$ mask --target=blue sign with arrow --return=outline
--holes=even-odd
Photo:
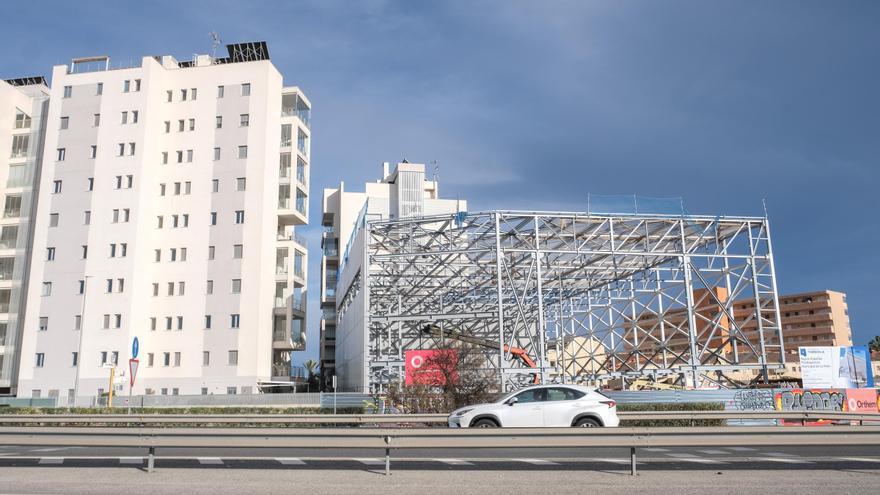
[[[139,350],[139,341],[137,337],[134,337],[132,345],[132,349],[131,353],[132,355],[132,359],[137,358]]]

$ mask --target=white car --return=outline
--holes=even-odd
[[[448,418],[448,426],[454,427],[617,427],[619,423],[616,411],[616,403],[592,388],[572,385],[541,385],[520,389],[504,396],[496,402],[463,407],[452,412]]]

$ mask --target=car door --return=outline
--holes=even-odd
[[[551,427],[568,427],[577,413],[582,409],[583,404],[578,401],[584,394],[566,387],[552,387],[547,389],[547,395],[546,400],[543,404],[543,408],[544,426]]]
[[[543,400],[545,397],[545,389],[529,389],[514,396],[517,400],[511,405],[505,405],[503,410],[502,419],[502,426],[507,427],[539,427],[543,426]]]

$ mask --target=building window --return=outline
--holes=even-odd
[[[168,102],[172,102],[173,94],[174,93],[170,90],[167,90],[166,93],[166,101]]]
[[[238,351],[236,350],[232,350],[228,351],[228,365],[233,366],[237,366],[238,362]]]
[[[82,245],[81,247],[81,251],[82,255],[81,258],[83,259],[87,259],[88,255],[88,246],[86,245]]]
[[[208,260],[214,260],[215,258],[215,246],[208,246]]]
[[[250,96],[251,92],[251,87],[250,83],[243,83],[241,86],[241,96]]]
[[[249,114],[240,114],[240,127],[248,127],[249,125]]]
[[[150,317],[150,329],[151,331],[155,331],[157,327],[157,318],[155,317]],[[154,284],[155,289],[156,287],[156,293],[158,290],[158,284]]]
[[[219,192],[219,179],[212,179],[212,192],[215,193]]]
[[[180,92],[181,97],[181,101],[186,101],[187,99],[188,94],[188,90],[186,89],[181,89]]]
[[[130,142],[129,145],[129,154],[130,156],[134,156],[135,154],[135,149],[136,143]]]
[[[206,286],[206,293],[209,295],[213,294],[213,280],[208,280]]]
[[[243,254],[243,245],[241,244],[235,244],[233,247],[233,258],[236,259],[241,259]]]
[[[186,161],[187,163],[191,163],[193,160],[193,150],[187,150],[186,153]]]
[[[50,282],[43,282],[41,295],[44,296],[51,296],[52,288],[52,283]]]
[[[127,124],[128,118],[128,111],[122,111],[121,114],[121,124]]]
[[[47,331],[48,329],[48,317],[40,317],[39,320],[39,331]]]
[[[72,97],[72,86],[63,86],[63,98],[68,98]]]
[[[90,148],[90,154],[89,158],[93,159],[96,158],[97,152],[97,146],[95,145],[91,145]]]
[[[174,355],[174,365],[175,367],[179,367],[181,364],[181,353],[179,352],[175,352]]]
[[[236,190],[239,191],[245,191],[246,189],[246,178],[242,177],[236,179]]]
[[[60,180],[55,180],[53,183],[53,193],[57,194],[62,192],[62,181]]]
[[[185,121],[184,119],[180,119],[179,121],[178,119],[178,132],[183,132],[185,127]]]
[[[215,125],[216,128],[218,129],[222,128],[222,116],[216,116]]]
[[[130,86],[131,86],[130,82],[132,81],[128,80],[124,80],[123,83],[123,92],[128,93],[130,90]]]
[[[195,119],[191,118],[188,121],[188,127],[189,131],[194,131],[195,129]]]
[[[210,225],[212,225],[213,226],[217,224],[217,212],[211,212],[210,215]]]
[[[237,210],[235,213],[235,223],[238,224],[243,224],[244,222],[244,210]]]
[[[99,113],[93,115],[93,126],[95,127],[99,127],[100,125],[100,115]]]
[[[205,329],[211,329],[211,325],[212,321],[211,315],[205,315]]]
[[[39,368],[43,368],[45,361],[45,354],[43,353],[36,353],[35,362],[35,366]]]
[[[163,355],[163,366],[167,367],[168,366],[170,365],[171,356],[169,352],[164,352]]]
[[[208,351],[203,351],[203,366],[209,366],[210,364],[210,352]],[[203,389],[203,394],[206,393],[207,389]]]
[[[74,367],[78,366],[78,352],[72,352],[72,366]]]
[[[58,213],[51,213],[50,215],[50,219],[49,226],[52,227],[58,227],[59,215]]]
[[[248,147],[245,145],[238,147],[238,158],[242,159],[246,159],[248,155]]]
[[[230,317],[230,327],[233,328],[239,328],[240,326],[240,315],[238,314],[231,314]]]
[[[66,149],[64,148],[58,148],[56,151],[56,161],[64,161],[66,156]]]
[[[191,100],[196,100],[197,98],[197,88],[192,88],[190,89],[191,95]]]
[[[215,147],[214,150],[214,161],[216,161],[220,160],[221,155],[220,153],[220,149],[219,147]]]
[[[47,255],[46,260],[49,261],[54,261],[55,257],[55,251],[56,253],[55,247],[48,247],[47,250]]]
[[[80,315],[75,315],[74,330],[79,330],[81,329],[82,321],[82,316]]]
[[[138,116],[139,112],[136,110],[134,110],[130,113],[132,113],[132,123],[135,124],[138,122]]]
[[[65,130],[69,128],[69,118],[70,117],[64,116],[60,118],[60,128],[61,130]]]
[[[146,363],[148,367],[153,367],[154,365],[154,353],[148,353],[147,356],[147,363]]]
[[[232,279],[232,285],[231,289],[232,293],[237,294],[241,293],[241,279]]]
[[[98,82],[96,85],[96,95],[102,95],[103,93],[103,84],[102,82]]]
[[[219,85],[218,87],[217,85],[217,98],[223,98],[224,96],[225,89],[223,85]]]

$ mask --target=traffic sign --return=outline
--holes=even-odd
[[[133,387],[135,381],[138,368],[139,364],[138,360],[133,358],[129,360],[130,374],[129,376],[130,380],[130,387]]]
[[[139,347],[139,341],[137,337],[134,337],[132,344],[132,350],[131,355],[132,353],[132,359],[136,359],[138,357]]]

